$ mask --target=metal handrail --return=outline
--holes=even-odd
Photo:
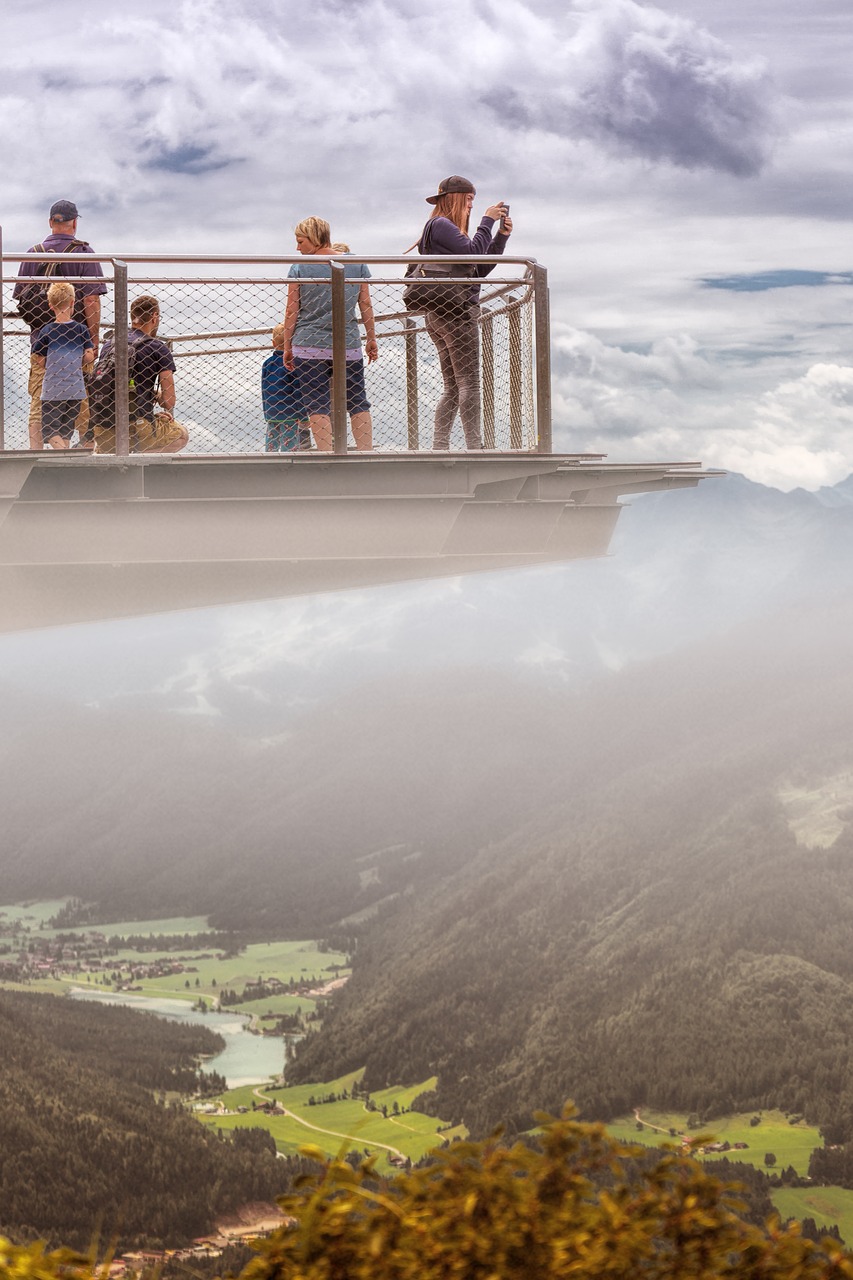
[[[442,281],[460,287],[479,284],[485,354],[486,333],[496,315],[507,315],[512,327],[523,306],[533,300],[535,367],[535,424],[538,451],[551,453],[549,320],[546,270],[533,257],[509,255],[442,255],[410,253],[389,255],[323,254],[330,265],[330,277],[293,281],[286,275],[253,275],[133,276],[132,269],[147,265],[167,267],[174,263],[186,267],[227,265],[281,267],[306,262],[302,254],[237,254],[87,253],[86,260],[105,264],[112,273],[97,277],[97,283],[113,287],[117,365],[127,365],[128,289],[131,284],[178,284],[203,287],[215,284],[286,286],[290,285],[331,287],[333,329],[332,416],[335,451],[346,453],[346,395],[344,377],[344,289],[356,281],[344,275],[347,263],[407,268],[416,262],[524,268],[517,276],[509,278],[449,276]],[[422,317],[400,310],[376,315],[377,325],[399,322],[402,327],[377,331],[377,338],[405,337],[408,394],[417,395],[417,337],[424,332]],[[4,274],[4,265],[56,262],[56,253],[10,253],[4,249],[0,230],[0,283],[11,285],[21,282],[22,276]],[[126,369],[117,368],[117,452],[126,453],[129,448]],[[177,335],[168,341],[184,344],[223,341],[269,334],[270,328]],[[182,356],[232,354],[265,349],[254,345],[175,353]],[[29,336],[28,330],[3,329],[3,319],[17,319],[15,311],[0,316],[0,356],[5,337]],[[514,447],[521,447],[520,394],[510,427]],[[370,286],[400,285],[406,276],[385,274],[367,278]],[[74,284],[92,284],[94,277],[63,274],[62,279]],[[0,367],[0,449],[4,448],[2,403],[2,371]],[[510,368],[510,383],[519,386],[520,366]],[[410,413],[409,444],[418,435]],[[502,306],[488,305],[505,298]]]
[[[296,264],[305,262],[305,255],[193,255],[109,254],[86,253],[86,261],[111,262],[119,261],[128,264],[161,263],[230,264]],[[418,261],[469,264],[474,260],[477,264],[484,263],[523,265],[532,268],[538,265],[536,258],[508,255],[423,255],[419,254],[381,255],[332,254],[320,256],[334,262],[363,264],[406,265]],[[0,256],[1,262],[51,262],[56,260],[56,253],[9,253],[4,251]]]

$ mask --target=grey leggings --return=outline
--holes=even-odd
[[[476,308],[470,307],[461,315],[445,317],[433,312],[426,312],[426,328],[437,350],[444,383],[444,390],[436,409],[433,449],[448,449],[451,431],[457,412],[461,418],[467,449],[482,449],[479,343],[479,331]]]

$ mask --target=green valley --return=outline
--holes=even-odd
[[[771,1167],[778,1172],[792,1166],[799,1176],[808,1176],[811,1152],[824,1145],[819,1129],[799,1119],[774,1110],[760,1112],[760,1124],[751,1123],[756,1113],[743,1113],[710,1119],[700,1125],[688,1125],[689,1117],[683,1113],[670,1113],[644,1110],[640,1113],[607,1123],[608,1132],[623,1141],[655,1146],[665,1142],[684,1142],[702,1135],[710,1135],[710,1143],[726,1145],[725,1151],[713,1151],[704,1146],[699,1152],[703,1159],[714,1159],[724,1155],[729,1159],[765,1170]],[[765,1158],[769,1155],[775,1158],[769,1167]]]
[[[326,1156],[337,1156],[342,1149],[380,1155],[380,1168],[387,1169],[402,1158],[417,1162],[432,1150],[459,1137],[468,1137],[465,1125],[450,1126],[413,1108],[419,1097],[435,1089],[435,1078],[406,1088],[395,1086],[366,1095],[360,1092],[363,1069],[327,1083],[286,1086],[240,1087],[204,1103],[204,1111],[195,1112],[203,1123],[224,1132],[242,1128],[265,1128],[272,1136],[280,1152],[294,1154],[307,1144],[319,1148]]]

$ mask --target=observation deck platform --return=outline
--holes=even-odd
[[[0,631],[10,631],[554,563],[606,554],[625,496],[694,486],[709,474],[696,463],[608,464],[601,456],[495,453],[184,455],[93,456],[14,451],[0,453]]]
[[[547,270],[533,259],[509,256],[419,258],[421,262],[461,268],[442,285],[470,299],[472,265],[491,272],[481,283],[477,311],[483,451],[461,452],[458,428],[446,453],[431,451],[436,406],[444,390],[440,361],[423,316],[406,310],[403,275],[412,257],[330,256],[327,277],[300,280],[299,289],[319,290],[330,306],[332,350],[330,389],[332,452],[267,453],[260,379],[300,256],[94,254],[103,271],[100,328],[115,348],[115,454],[36,450],[29,390],[31,332],[18,313],[13,296],[25,263],[39,272],[56,266],[57,254],[0,253],[0,632],[569,561],[606,554],[624,496],[695,485],[707,474],[698,463],[609,464],[602,455],[553,453],[551,414],[550,315]],[[135,454],[130,430],[128,309],[134,298],[153,293],[160,303],[160,335],[175,360],[176,415],[188,431],[188,449],[179,455]],[[367,277],[347,275],[354,263],[369,266],[369,294],[379,358],[364,369],[372,417],[372,452],[348,449],[346,334]],[[92,279],[72,275],[71,254],[58,273],[81,287]],[[359,321],[367,337],[368,314]]]

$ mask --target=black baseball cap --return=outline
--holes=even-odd
[[[79,217],[78,209],[72,201],[66,200],[58,200],[51,207],[49,215],[51,220],[66,221],[70,221]]]
[[[435,204],[444,195],[460,193],[465,194],[476,194],[476,189],[470,181],[459,175],[453,175],[443,180],[439,185],[438,192],[435,196],[426,197],[426,201],[431,204]]]

